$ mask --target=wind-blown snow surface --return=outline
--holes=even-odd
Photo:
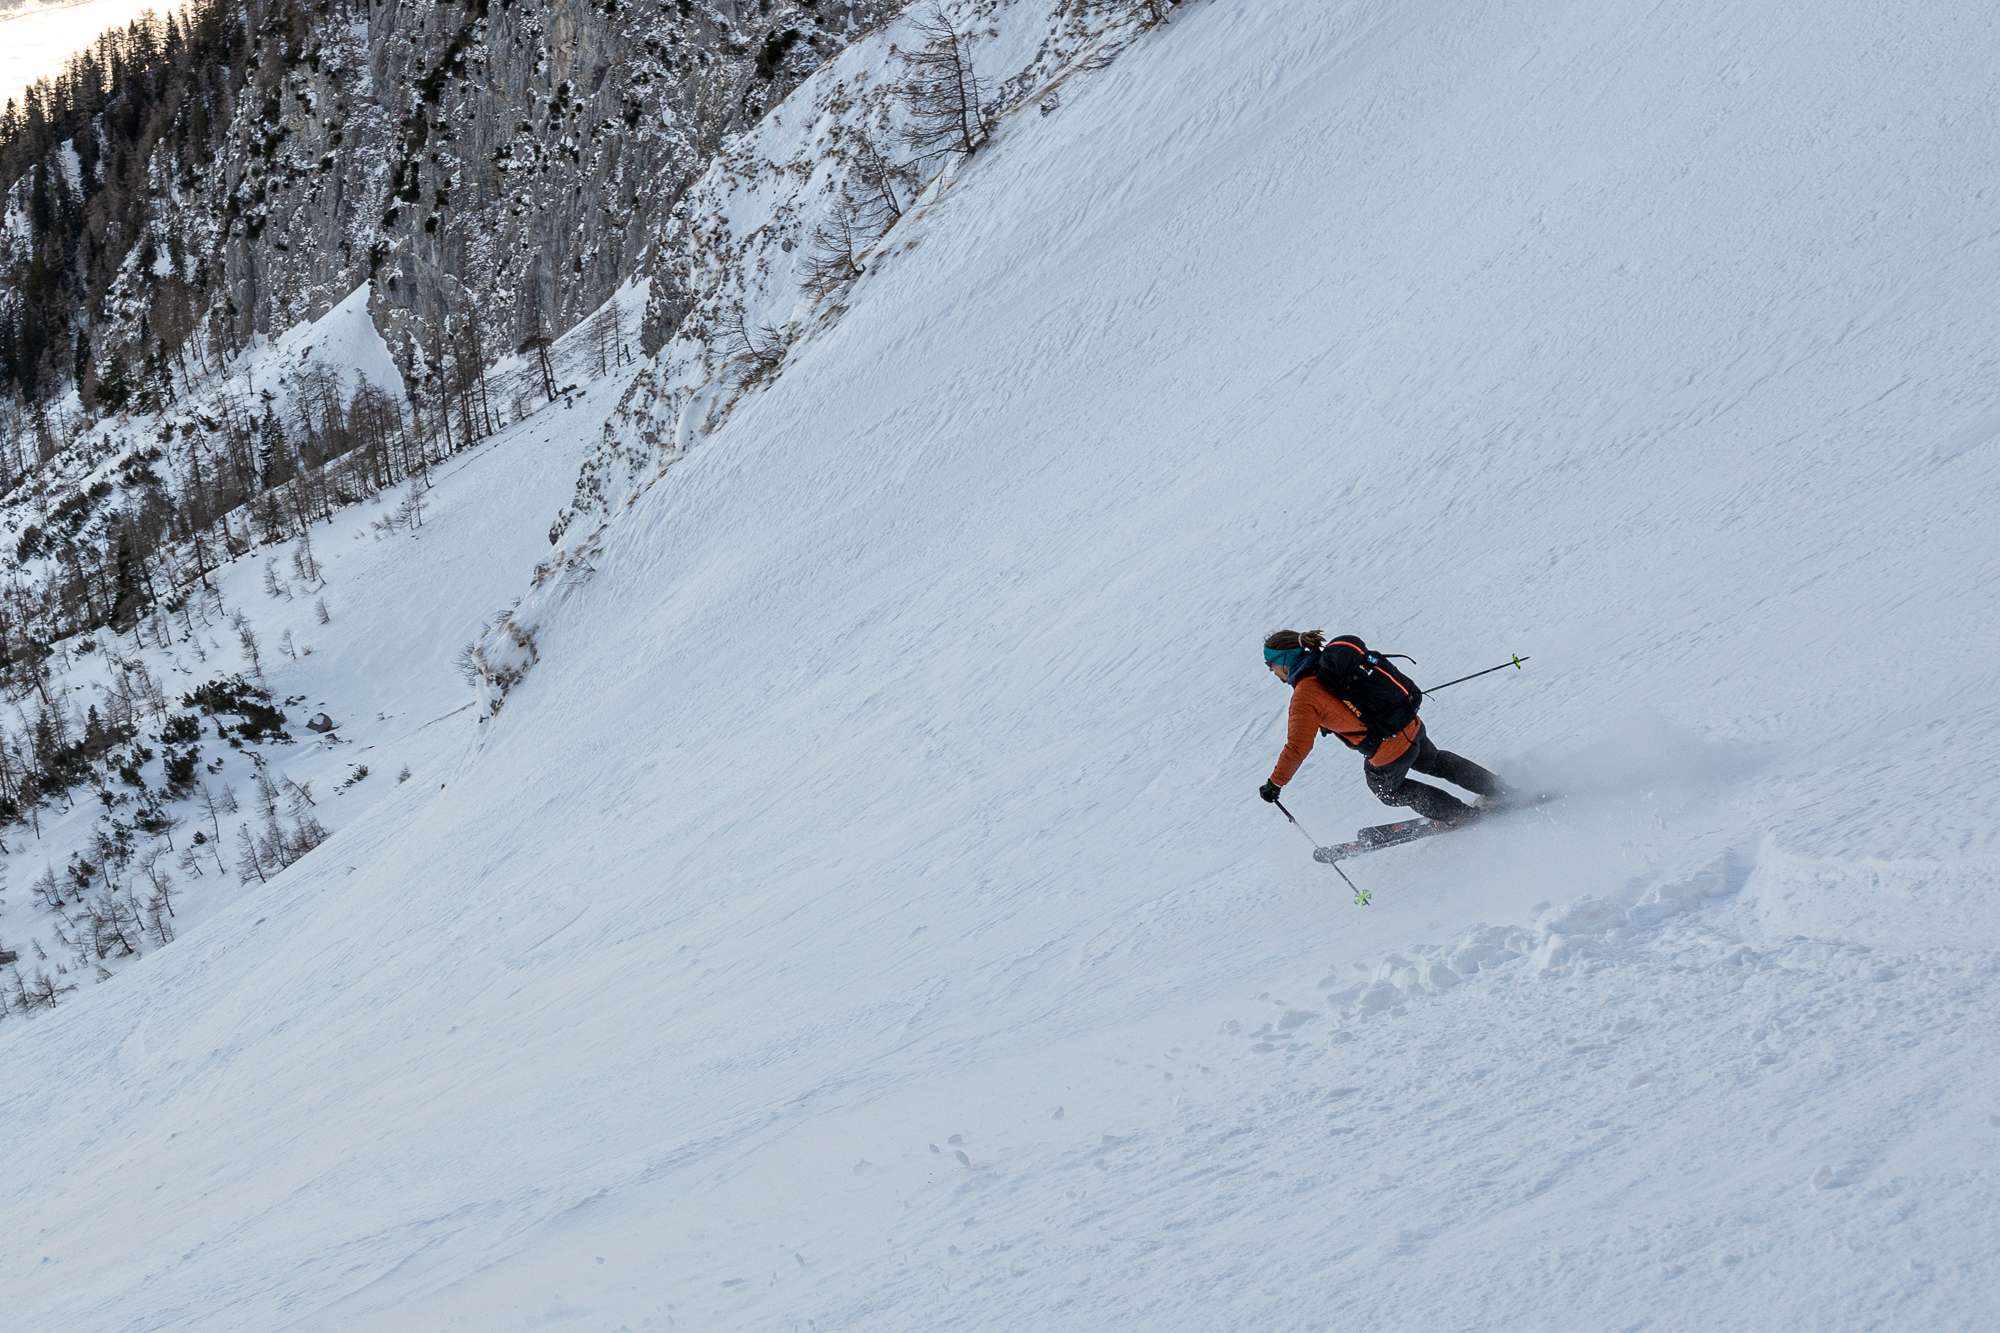
[[[596,571],[541,625],[540,661],[445,785],[384,803],[271,884],[56,1015],[0,1033],[9,1145],[0,1272],[20,1323],[80,1329],[1986,1327],[2000,1242],[1996,790],[1992,498],[2000,469],[2000,204],[1991,188],[2000,33],[1985,10],[1825,5],[1258,2],[1201,5],[981,153],[907,252],[864,279],[847,312],[611,528]],[[1362,631],[1439,678],[1526,651],[1531,668],[1442,694],[1426,712],[1443,743],[1573,794],[1547,811],[1353,863],[1376,905],[1358,909],[1255,792],[1281,740],[1283,700],[1254,646],[1283,623]],[[1349,755],[1320,751],[1291,788],[1293,807],[1323,841],[1378,816]]]

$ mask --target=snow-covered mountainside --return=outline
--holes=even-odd
[[[379,0],[368,4],[272,0],[189,0],[112,30],[0,102],[0,393],[47,408],[72,391],[94,412],[172,404],[257,340],[320,317],[359,285],[372,284],[371,310],[413,392],[434,397],[481,345],[504,350],[575,325],[632,279],[643,280],[669,214],[727,137],[748,130],[820,63],[895,9],[884,0],[501,0]],[[11,485],[14,420],[0,413],[0,491]],[[58,16],[24,15],[6,22],[9,35]]]
[[[1021,83],[976,153],[933,170],[905,205],[837,272],[788,270],[858,167],[796,152],[910,50],[908,17],[848,47],[692,189],[679,245],[722,258],[680,329],[647,366],[593,369],[582,333],[563,348],[580,386],[436,469],[422,528],[349,507],[314,528],[332,619],[262,589],[265,548],[216,573],[220,600],[317,647],[264,665],[273,698],[337,710],[345,741],[310,760],[332,836],[54,1008],[0,1024],[1,1280],[24,1327],[167,1330],[1209,1328],[1984,1328],[2000,1237],[2000,901],[1992,504],[2000,473],[1998,32],[1984,12],[1756,0],[1491,6],[1468,0],[1199,0],[1098,55],[1074,48]],[[1565,800],[1346,866],[1374,898],[1362,908],[1256,793],[1283,739],[1286,700],[1256,648],[1279,625],[1362,632],[1432,683],[1523,653],[1527,666],[1439,693],[1424,712],[1439,741]],[[1383,817],[1350,755],[1322,740],[1286,800],[1320,841]],[[1066,15],[1027,0],[975,11],[995,83],[1029,69]],[[451,661],[495,605],[522,599],[480,642],[485,708],[470,708]],[[400,768],[329,795],[369,744]]]
[[[580,329],[551,348],[553,366],[589,380],[479,444],[423,455],[408,439],[402,479],[277,539],[257,540],[262,504],[226,516],[203,548],[207,571],[125,628],[73,635],[49,646],[34,676],[10,694],[12,719],[0,722],[0,886],[0,1002],[0,1017],[60,1009],[79,987],[108,981],[268,878],[412,776],[436,777],[435,755],[453,748],[434,721],[471,710],[455,660],[532,574],[547,547],[539,532],[558,480],[582,455],[574,413],[600,419],[615,405],[635,368],[591,377],[597,349]],[[320,389],[348,395],[396,382],[395,369],[368,313],[365,287],[316,322],[299,327],[236,363],[237,379],[180,415],[196,423],[231,400],[267,400],[275,416],[314,411]],[[0,509],[6,528],[19,533],[22,511],[53,495],[88,499],[73,523],[60,521],[67,499],[19,539],[42,550],[16,573],[17,585],[59,587],[72,551],[57,540],[143,508],[174,462],[147,447],[154,421],[109,421],[98,464],[78,473],[59,458]],[[526,367],[500,365],[489,376],[504,398]],[[614,299],[633,323],[645,293],[633,287]],[[168,560],[152,574],[164,589],[180,574]],[[333,468],[336,491],[357,478]]]

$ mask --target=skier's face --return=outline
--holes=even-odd
[[[1281,681],[1288,681],[1289,678],[1288,673],[1282,664],[1273,662],[1268,664],[1268,668],[1271,673]]]

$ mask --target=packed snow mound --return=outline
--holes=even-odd
[[[318,370],[334,378],[348,397],[364,382],[401,397],[404,381],[369,309],[372,287],[365,282],[318,319],[296,325],[253,351],[233,370],[247,379],[253,392],[279,394],[302,376]]]
[[[1993,141],[2000,30],[1973,12],[1908,20],[1870,5],[1213,2],[1010,118],[828,325],[629,505],[537,619],[536,664],[441,784],[388,803],[102,991],[0,1034],[12,1152],[0,1270],[21,1319],[65,1327],[238,1330],[622,1328],[1975,1327],[1989,1307],[2000,1117],[1995,1030],[2000,686],[1990,669],[2000,204],[1965,145]],[[1566,800],[1352,864],[1376,903],[1359,909],[1256,792],[1282,741],[1285,697],[1258,661],[1260,635],[1284,624],[1361,632],[1432,682],[1526,652],[1530,667],[1437,695],[1425,712],[1440,742]],[[1320,841],[1381,817],[1350,756],[1321,743],[1287,798]]]

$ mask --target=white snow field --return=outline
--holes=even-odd
[[[2000,26],[1988,5],[1213,0],[1066,88],[1059,109],[1013,118],[830,325],[607,530],[603,555],[541,622],[538,663],[490,722],[459,714],[453,765],[397,789],[289,870],[53,1014],[0,1027],[0,1279],[11,1327],[77,1330],[1992,1329],[2000,1261],[2000,687],[1993,668],[2000,446]],[[1425,711],[1440,743],[1571,797],[1534,813],[1349,863],[1375,902],[1363,909],[1256,793],[1281,743],[1285,698],[1256,649],[1280,625],[1361,632],[1435,682],[1524,652],[1529,666],[1444,692]],[[1382,817],[1350,755],[1323,742],[1286,800],[1323,842]],[[438,635],[380,648],[382,669],[442,674],[464,616],[439,615]],[[424,533],[442,560],[473,560],[494,535],[463,521]],[[506,458],[560,505],[574,454]],[[399,598],[450,601],[444,565],[382,577]]]

